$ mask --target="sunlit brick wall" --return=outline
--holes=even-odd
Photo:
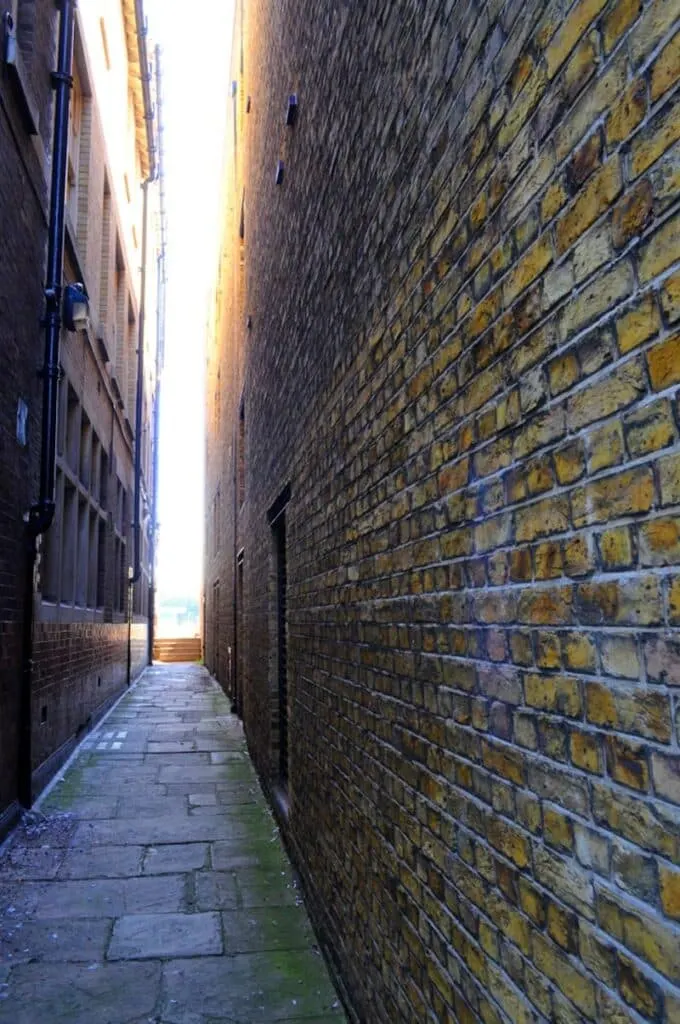
[[[288,483],[292,489],[287,515],[290,816],[284,826],[360,1019],[373,1022],[679,1021],[680,1008],[680,771],[677,688],[680,683],[680,446],[678,442],[680,247],[677,3],[666,0],[478,3],[434,2],[296,4],[254,0],[245,13],[245,93],[253,98],[238,143],[246,149],[245,311],[253,318],[245,343],[246,460],[244,522],[246,730],[258,765],[275,790],[277,681],[272,670],[272,541],[267,512]],[[290,92],[299,93],[299,121],[285,127]],[[235,264],[239,243],[233,222],[225,244]],[[277,160],[286,164],[283,185],[274,184]],[[224,431],[237,430],[233,403]]]

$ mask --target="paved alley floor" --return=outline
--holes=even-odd
[[[318,949],[287,858],[248,757],[240,723],[230,713],[227,699],[202,667],[188,665],[153,666],[90,737],[63,778],[0,855],[0,1024],[268,1024],[280,1021],[302,1024],[339,1024],[346,1020]]]

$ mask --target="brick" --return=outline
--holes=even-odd
[[[618,203],[614,209],[612,220],[612,236],[614,247],[619,250],[624,247],[634,238],[642,234],[652,218],[653,204],[653,195],[651,183],[644,179],[637,183],[629,193]]]
[[[582,633],[575,632],[562,634],[561,645],[565,667],[573,671],[582,672],[594,672],[597,662],[597,651],[595,645],[590,637]]]
[[[600,555],[602,563],[602,568],[606,571],[612,571],[630,568],[633,563],[633,549],[630,529],[626,526],[604,531],[600,536],[599,541]]]
[[[580,379],[580,367],[574,352],[570,352],[558,358],[551,363],[548,368],[550,383],[551,394],[556,395],[571,388]]]
[[[612,146],[628,138],[644,118],[647,110],[647,86],[644,78],[636,78],[617,99],[611,110],[606,123],[606,137],[608,145]]]
[[[600,60],[600,42],[597,30],[593,30],[579,42],[565,68],[562,77],[562,87],[565,99],[569,106],[573,102],[591,77],[596,73]]]
[[[676,919],[680,919],[680,871],[663,864],[659,864],[659,883],[661,903],[662,908],[665,914],[670,917]]]
[[[581,187],[602,164],[603,140],[600,132],[595,132],[587,138],[585,142],[578,147],[568,161],[565,171],[565,177],[571,193],[577,193]]]
[[[639,468],[618,473],[575,490],[572,496],[572,513],[574,526],[578,527],[606,521],[625,515],[647,512],[651,508],[654,498],[654,481],[651,471],[643,466]]]
[[[575,430],[605,417],[631,404],[645,392],[646,388],[642,362],[637,358],[614,371],[601,381],[592,384],[581,390],[568,401],[568,421],[570,429]]]
[[[579,41],[584,31],[605,6],[603,0],[579,0],[572,8],[570,13],[546,50],[545,55],[549,77],[553,78],[556,73]]]
[[[585,624],[634,625],[658,625],[662,619],[662,594],[659,581],[655,576],[640,576],[630,580],[584,583],[578,584],[574,598],[574,613],[579,621]]]
[[[669,580],[668,603],[668,618],[670,623],[674,625],[680,624],[680,577],[671,577]]]
[[[613,736],[608,736],[605,745],[608,772],[613,780],[636,790],[644,791],[649,788],[649,772],[646,748],[639,744],[630,743]]]
[[[546,676],[527,674],[524,679],[525,700],[529,706],[570,717],[580,717],[582,709],[581,685],[579,679],[563,676]]]
[[[612,8],[603,19],[603,34],[606,54],[610,52],[624,33],[639,16],[641,8],[639,0],[619,0]]]
[[[648,976],[644,973],[632,959],[619,952],[617,955],[620,991],[623,997],[628,1004],[650,1019],[658,1019],[663,1011],[663,993],[659,986]]]
[[[661,505],[666,505],[680,503],[680,454],[672,454],[660,459],[658,464],[659,468],[660,489]]]
[[[589,772],[601,774],[603,769],[603,760],[599,740],[595,735],[578,731],[573,731],[570,737],[570,754],[572,762],[575,766]]]
[[[570,587],[553,588],[534,591],[523,591],[520,597],[517,610],[517,614],[519,622],[537,625],[552,625],[567,624],[571,622],[571,604],[572,596]]]
[[[557,407],[536,416],[516,435],[512,449],[514,458],[522,458],[561,438],[566,433],[566,418],[564,408]]]
[[[607,686],[594,682],[587,684],[585,689],[586,705],[586,719],[590,724],[600,727],[605,727],[656,740],[662,743],[669,743],[671,736],[671,711],[669,697],[650,689],[630,690],[611,684]]]
[[[677,20],[677,13],[672,0],[661,0],[645,10],[643,15],[631,33],[629,41],[631,58],[634,64],[642,64]]]
[[[612,309],[633,291],[634,283],[631,270],[626,262],[621,261],[612,269],[592,283],[587,285],[579,295],[572,300],[561,314],[559,320],[560,333],[562,340],[566,341],[581,329],[594,321],[606,311]]]
[[[675,754],[667,755],[653,752],[651,758],[654,786],[657,795],[676,804],[680,803],[680,758]]]
[[[539,239],[526,253],[506,279],[503,285],[503,304],[507,308],[523,290],[539,276],[543,273],[552,261],[552,244],[550,238],[547,234]]]
[[[647,361],[652,387],[656,390],[661,390],[680,381],[680,334],[676,334],[650,349],[647,356]]]
[[[625,354],[651,338],[655,337],[659,332],[661,325],[658,309],[652,293],[647,293],[637,305],[623,313],[616,321],[616,331],[619,348],[622,354]]]
[[[585,471],[585,462],[582,441],[575,441],[557,450],[553,454],[555,470],[559,483],[564,484],[572,483],[581,478]]]
[[[605,71],[583,95],[556,129],[554,137],[557,161],[561,161],[571,152],[576,144],[587,134],[591,127],[612,105],[615,99],[622,91],[627,83],[627,57],[619,53]]]
[[[647,672],[649,679],[655,682],[666,683],[671,686],[680,685],[680,643],[671,638],[665,639],[651,635],[645,637],[643,644],[644,654]]]
[[[627,415],[624,419],[624,431],[626,438],[626,444],[631,456],[636,457],[650,453],[669,446],[674,442],[676,434],[671,405],[668,400],[660,400],[640,408]]]
[[[680,136],[680,130],[678,114],[678,98],[670,101],[648,121],[631,142],[630,155],[632,177],[635,178],[642,174],[658,160],[663,154]]]
[[[675,323],[680,316],[680,270],[666,278],[661,287],[661,304],[664,315],[666,319],[669,323]]]
[[[620,420],[612,420],[590,431],[587,436],[588,468],[589,474],[593,475],[601,470],[621,464],[624,460],[625,446],[623,428]]]
[[[637,679],[640,674],[640,665],[635,638],[625,635],[607,635],[602,638],[601,645],[601,652],[603,672],[608,675],[631,679]]]
[[[623,944],[633,953],[660,973],[672,980],[677,980],[680,972],[677,956],[680,946],[680,936],[676,928],[651,913],[639,910],[636,905],[613,891],[603,889],[596,892],[595,902],[598,922],[602,928]]]
[[[652,102],[659,100],[677,81],[680,76],[680,33],[676,32],[672,39],[668,42],[651,67],[650,93]]]
[[[673,831],[672,820],[664,814],[659,804],[648,805],[642,802],[637,795],[633,796],[621,790],[614,790],[609,786],[593,781],[593,815],[597,823],[610,829],[632,842],[642,847],[667,856],[675,856],[677,846]]]
[[[677,564],[680,560],[680,518],[676,517],[663,518],[651,520],[641,525],[639,531],[640,555],[640,565],[645,566],[655,566]]]
[[[574,243],[598,218],[612,203],[621,190],[622,184],[620,164],[617,158],[612,158],[601,169],[597,171],[581,189],[576,200],[562,216],[555,227],[556,250],[559,255],[566,252]]]
[[[535,933],[533,950],[534,962],[543,973],[554,982],[561,992],[575,1004],[587,1019],[595,1019],[597,1014],[595,994],[595,987],[592,980],[572,966],[571,962],[548,941]]]
[[[564,206],[568,200],[568,194],[563,183],[559,181],[554,181],[548,187],[541,202],[541,218],[543,225],[552,220],[556,215]]]
[[[654,210],[654,216],[659,217],[672,205],[680,189],[680,143],[675,142],[650,170],[649,174],[652,190]]]
[[[557,498],[547,498],[517,511],[515,518],[515,535],[518,542],[529,541],[545,535],[563,532],[570,527],[570,512],[568,500],[562,497]]]

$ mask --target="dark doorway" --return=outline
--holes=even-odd
[[[236,589],[235,633],[234,670],[233,710],[239,717],[243,717],[244,665],[245,661],[244,656],[244,553],[242,549],[237,556]]]
[[[274,706],[276,727],[275,744],[278,748],[277,768],[278,782],[283,790],[287,791],[289,775],[289,704],[287,660],[287,574],[287,507],[290,496],[290,488],[286,487],[272,507],[268,516],[272,532],[273,550],[273,601],[272,616],[273,636],[272,651],[275,661],[274,679],[276,687]]]

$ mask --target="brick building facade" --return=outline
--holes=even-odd
[[[56,512],[53,524],[40,541],[34,584],[33,674],[31,699],[33,791],[38,792],[71,750],[77,737],[90,727],[125,686],[127,675],[128,621],[128,568],[132,559],[136,366],[139,324],[142,211],[141,187],[151,163],[143,104],[135,6],[131,0],[118,3],[84,3],[76,13],[66,196],[65,281],[83,281],[90,298],[89,330],[61,335],[57,430]],[[23,516],[36,497],[41,435],[41,385],[36,372],[41,365],[44,345],[41,327],[52,135],[51,72],[54,68],[59,13],[52,0],[15,0],[19,63],[2,66],[0,159],[7,163],[0,186],[3,243],[0,271],[2,378],[0,384],[1,431],[0,560],[2,566],[0,690],[0,815],[7,826],[17,810],[17,707],[22,668],[21,639],[24,569]],[[148,542],[142,530],[143,577],[136,587],[131,628],[133,677],[147,661]],[[150,422],[154,391],[153,373],[145,371],[142,458],[146,505],[151,486]],[[21,400],[28,408],[27,442],[18,433],[17,405]],[[147,319],[145,349],[154,351],[154,315]],[[153,274],[146,304],[153,310]],[[156,265],[152,240],[150,264]]]
[[[205,644],[208,663],[242,711],[248,740],[357,1018],[367,1022],[680,1022],[680,442],[679,45],[677,0],[507,0],[499,3],[446,0],[308,4],[254,0],[237,8],[223,211],[223,238],[207,384]],[[286,118],[289,94],[299,98],[298,117]]]

